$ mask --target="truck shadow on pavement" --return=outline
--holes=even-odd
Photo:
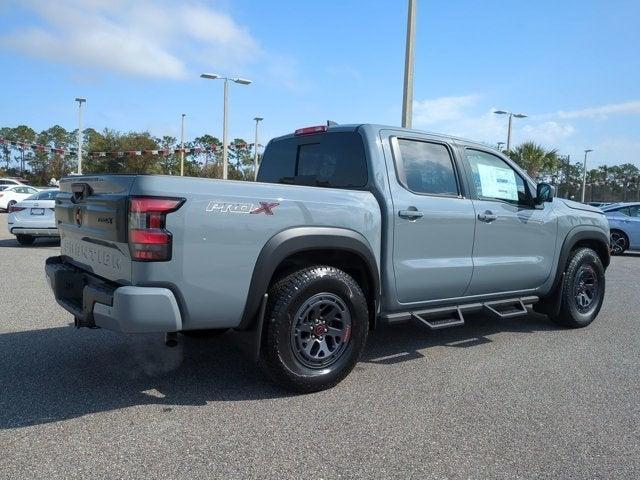
[[[0,240],[0,248],[13,248],[26,249],[44,247],[60,247],[60,240],[53,238],[37,238],[32,245],[20,245],[15,238],[9,238]]]
[[[102,330],[77,330],[70,326],[0,334],[0,430],[25,427],[70,419],[93,413],[103,412],[139,405],[156,405],[160,414],[171,411],[173,406],[201,406],[211,402],[276,398],[291,395],[271,383],[258,367],[243,357],[239,349],[224,336],[206,340],[198,340],[181,337],[178,347],[167,348],[161,335],[125,336]],[[361,362],[383,365],[411,360],[426,361],[420,351],[431,347],[474,348],[491,341],[489,335],[502,332],[528,333],[557,329],[544,316],[532,314],[524,318],[507,322],[472,316],[466,326],[431,333],[423,327],[411,324],[381,327],[372,333]]]

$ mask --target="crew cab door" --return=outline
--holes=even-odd
[[[557,228],[557,217],[554,212],[554,202],[534,206],[529,182],[508,162],[491,152],[473,148],[463,148],[471,188],[475,189],[474,205],[476,212],[476,224],[473,256],[474,268],[473,276],[466,295],[476,295],[518,291],[534,289],[542,285],[551,273],[555,255]]]
[[[389,219],[389,228],[393,227],[393,265],[398,303],[411,304],[432,300],[462,296],[470,281],[473,269],[472,256],[475,216],[472,201],[463,197],[462,178],[455,162],[451,147],[444,142],[418,136],[407,136],[404,131],[399,137],[390,132],[382,140],[390,142],[393,160],[387,163],[387,168],[393,207],[393,218]]]

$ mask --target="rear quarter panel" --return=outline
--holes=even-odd
[[[132,195],[154,195],[184,197],[186,201],[180,209],[167,217],[167,228],[173,235],[173,256],[170,262],[133,263],[133,284],[169,287],[178,296],[185,328],[224,328],[237,326],[242,316],[255,263],[262,248],[271,237],[284,230],[304,226],[338,227],[356,231],[366,238],[379,266],[381,217],[379,205],[371,193],[362,191],[190,178],[150,176],[138,178],[131,191]],[[270,216],[264,212],[252,214],[246,212],[260,207],[260,201],[275,205]]]

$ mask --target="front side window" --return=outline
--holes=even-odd
[[[621,213],[626,216],[633,217],[640,217],[640,206],[628,206],[630,207],[625,207],[618,210]]]
[[[505,201],[511,203],[520,204],[524,204],[528,203],[528,199],[527,188],[524,180],[514,169],[498,156],[478,150],[466,149],[466,157],[470,165],[473,179],[478,197],[485,199]]]
[[[409,190],[416,193],[425,194],[459,196],[459,191],[452,159],[448,149],[445,145],[416,140],[402,139],[397,139],[400,158],[397,163],[400,182]]]
[[[630,216],[629,207],[625,207],[617,210],[617,212],[622,214],[626,216]]]

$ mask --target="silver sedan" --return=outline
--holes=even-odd
[[[10,233],[16,236],[18,242],[22,245],[30,245],[34,243],[36,237],[58,237],[59,235],[55,220],[55,198],[60,190],[54,189],[39,192],[9,207],[9,214],[7,219],[8,229]]]

